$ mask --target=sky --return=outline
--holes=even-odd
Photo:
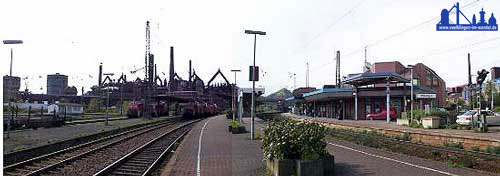
[[[237,76],[237,83],[242,87],[251,87],[248,68],[253,62],[253,52],[254,36],[243,33],[245,29],[265,31],[267,35],[257,36],[256,63],[261,71],[257,87],[264,87],[269,94],[282,88],[294,88],[294,73],[297,87],[306,86],[306,62],[310,65],[310,86],[319,87],[326,84],[334,84],[335,72],[334,56],[337,49],[341,54],[341,75],[362,72],[366,46],[368,62],[400,61],[404,65],[422,63],[430,67],[445,80],[447,88],[467,83],[467,53],[471,53],[472,70],[489,69],[494,66],[500,66],[500,32],[457,31],[435,31],[442,8],[450,9],[457,0],[423,0],[419,1],[401,0],[354,0],[350,1],[326,0],[259,0],[251,1],[231,0],[107,1],[50,1],[20,0],[16,1],[4,1],[0,7],[0,40],[13,39],[23,40],[25,44],[10,46],[0,44],[1,74],[9,75],[10,49],[14,50],[13,75],[22,77],[21,90],[27,88],[34,93],[46,93],[46,78],[48,74],[61,73],[69,76],[69,85],[78,87],[79,95],[82,86],[87,92],[92,85],[97,85],[98,63],[103,63],[104,73],[114,73],[116,80],[123,71],[128,79],[142,77],[144,73],[131,74],[130,71],[143,67],[145,48],[145,22],[151,20],[151,51],[155,56],[158,72],[163,79],[168,76],[170,45],[175,47],[175,69],[180,76],[187,79],[188,71],[188,61],[192,60],[195,72],[206,82],[220,69],[230,81],[234,83],[234,75],[230,70],[241,69]],[[464,0],[459,2],[463,13],[470,19],[484,7],[487,21],[493,12],[500,14],[500,0]]]

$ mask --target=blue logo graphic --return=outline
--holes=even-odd
[[[441,12],[441,20],[436,26],[436,31],[498,31],[498,25],[495,18],[492,12],[490,17],[487,23],[485,20],[485,13],[483,9],[479,12],[480,16],[479,22],[476,22],[476,18],[475,13],[472,18],[472,23],[460,10],[458,1],[450,10],[444,9]],[[456,11],[456,23],[454,24],[451,22],[449,13],[450,14],[455,7]],[[469,24],[460,24],[460,14],[466,19]]]

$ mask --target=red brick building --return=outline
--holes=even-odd
[[[447,97],[446,89],[446,85],[444,80],[434,71],[432,69],[421,63],[418,63],[413,66],[413,81],[414,85],[426,89],[432,90],[436,92],[436,102],[438,106],[446,106],[446,95]],[[398,61],[393,61],[391,62],[380,62],[374,64],[374,72],[393,72],[401,75],[407,79],[411,79],[411,70],[403,65]]]

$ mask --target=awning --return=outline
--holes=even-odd
[[[392,83],[410,83],[410,80],[409,80],[398,74],[393,72],[374,72],[376,73],[367,72],[350,77],[343,81],[341,82],[344,84],[349,84],[358,87],[358,86],[373,85],[371,84],[387,83],[388,81]]]
[[[352,97],[352,88],[326,88],[324,89],[319,89],[315,91],[307,93],[306,92],[303,96],[306,101],[325,101],[333,99],[341,98],[345,98]]]

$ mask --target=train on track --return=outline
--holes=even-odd
[[[168,115],[169,111],[173,111],[177,114],[182,115],[183,118],[201,118],[215,115],[219,113],[219,110],[216,104],[212,103],[208,103],[196,101],[192,102],[184,103],[179,103],[178,106],[172,107],[176,109],[169,109],[169,104],[161,101],[159,102],[149,104],[149,108],[150,116],[155,117],[164,116]],[[128,107],[127,116],[130,118],[134,118],[143,117],[145,112],[144,105],[144,101],[134,101],[129,103]]]

